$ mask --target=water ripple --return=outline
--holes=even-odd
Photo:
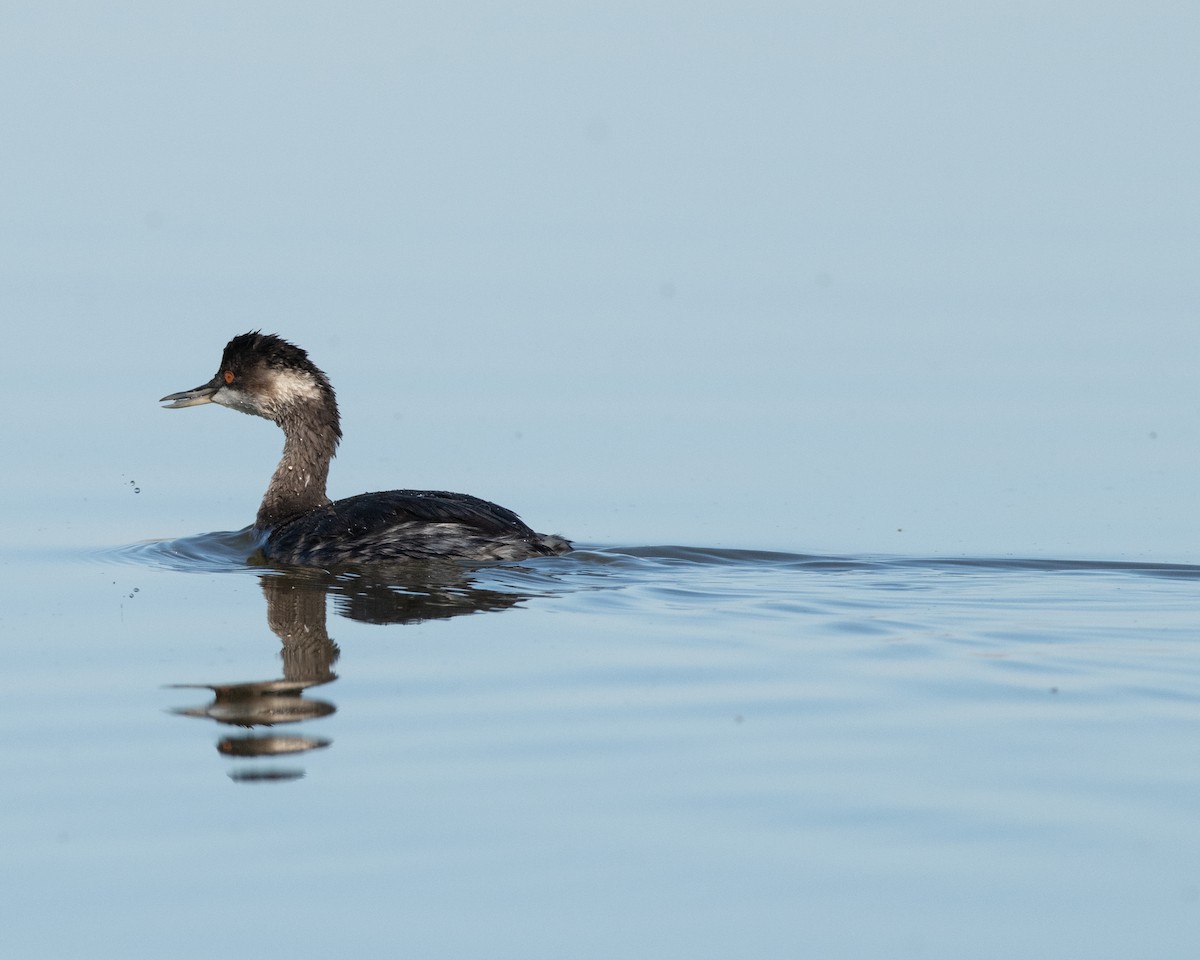
[[[897,574],[896,583],[910,583],[924,575],[1081,574],[1131,576],[1167,579],[1200,580],[1200,565],[1119,560],[1000,557],[914,557],[879,555],[852,556],[820,555],[759,550],[670,545],[628,546],[582,545],[567,556],[512,563],[488,563],[480,568],[492,571],[497,579],[513,579],[522,586],[559,584],[576,578],[585,589],[589,581],[668,575],[688,571],[796,572],[842,574]],[[132,563],[186,572],[260,572],[271,566],[254,557],[262,542],[249,527],[239,531],[211,533],[168,540],[142,542],[96,552],[91,557],[102,562]],[[359,566],[358,573],[373,569]],[[387,568],[377,568],[385,578]]]

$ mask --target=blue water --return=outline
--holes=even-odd
[[[488,958],[1190,958],[1200,940],[1200,511],[1199,274],[1196,261],[1200,7],[885,3],[391,4],[64,3],[0,5],[3,373],[0,377],[0,957],[114,958],[226,956]],[[260,327],[303,345],[336,385],[346,438],[329,477],[332,497],[390,488],[462,490],[513,508],[535,528],[583,543],[572,556],[471,570],[452,565],[298,576],[247,563],[250,522],[281,447],[273,424],[214,408],[163,412],[156,399],[210,379],[229,337]]]
[[[6,853],[4,942],[12,956],[209,956],[216,947],[304,957],[401,951],[429,956],[1188,956],[1200,914],[1199,740],[1195,737],[1200,660],[1194,613],[1198,566],[980,558],[840,557],[676,547],[587,547],[565,557],[471,569],[453,566],[339,574],[282,572],[243,565],[244,534],[220,534],[72,555],[9,558],[8,575],[26,587],[6,617],[0,832]],[[70,922],[46,923],[45,903],[69,904]]]

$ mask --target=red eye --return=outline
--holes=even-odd
[[[223,377],[226,383],[231,385],[235,379],[235,374],[231,371],[228,370],[224,372]]]

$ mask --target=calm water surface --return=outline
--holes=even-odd
[[[15,956],[211,956],[214,950],[310,957],[346,953],[459,957],[1188,956],[1200,926],[1197,566],[1011,560],[829,557],[671,547],[586,547],[567,557],[473,569],[447,565],[334,575],[247,567],[244,535],[225,533],[78,555],[10,554],[0,780],[5,954]]]
[[[932,4],[344,4],[320,16],[294,4],[145,3],[0,5],[5,230],[0,231],[0,314],[6,318],[0,484],[0,958],[751,958],[1189,958],[1200,944],[1200,577],[1195,479],[1200,474],[1197,51],[1200,6]],[[252,518],[281,446],[274,425],[225,411],[162,412],[156,399],[210,378],[229,337],[259,327],[304,345],[337,386],[346,437],[330,481],[333,497],[398,487],[473,492],[591,546],[539,563],[297,575],[245,564],[253,546],[237,533],[116,546],[238,524]]]

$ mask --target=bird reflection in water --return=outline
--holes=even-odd
[[[471,569],[453,561],[432,561],[395,566],[349,569],[334,572],[310,568],[264,569],[259,579],[267,604],[267,625],[282,643],[283,676],[273,680],[212,684],[179,684],[176,688],[209,689],[215,698],[207,705],[175,709],[173,713],[251,730],[317,720],[336,712],[334,703],[306,696],[309,690],[337,679],[333,668],[341,652],[326,628],[326,597],[332,596],[336,612],[352,620],[375,624],[406,624],[511,608],[530,595],[481,587],[476,582]],[[329,738],[304,735],[286,735],[274,732],[229,734],[218,741],[217,750],[229,758],[260,760],[295,756],[331,745]],[[238,782],[295,780],[305,776],[303,767],[266,764],[233,768],[229,777]]]

